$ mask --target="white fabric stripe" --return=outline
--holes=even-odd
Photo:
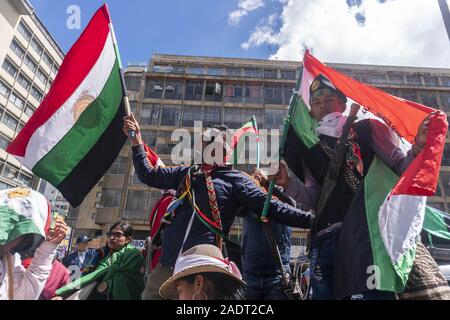
[[[304,66],[302,76],[300,87],[298,94],[302,97],[303,101],[310,111],[312,109],[311,108],[309,104],[309,96],[310,98],[309,90],[310,86],[314,79],[313,75],[310,73],[308,71]]]
[[[19,188],[17,189],[9,189],[0,191],[0,205],[8,207],[19,215],[33,221],[36,226],[41,234],[45,235],[44,229],[47,221],[48,213],[48,204],[46,198],[41,194],[35,191],[30,189],[25,189]],[[28,196],[14,197],[10,198],[7,195],[15,191],[13,190],[25,190],[28,192],[30,192]]]
[[[415,246],[417,239],[421,232],[425,214],[426,201],[427,197],[423,196],[401,195],[389,195],[380,208],[378,216],[378,222],[381,236],[391,260],[394,265],[398,262],[399,258],[409,250]]]
[[[110,75],[116,59],[113,44],[110,33],[106,40],[104,48],[97,61],[86,77],[79,86],[63,105],[49,118],[49,120],[36,130],[32,136],[27,146],[25,157],[17,157],[27,168],[32,169],[36,164],[40,160],[65,136],[75,123],[73,111],[73,107],[82,94],[89,94],[94,100],[98,97]]]
[[[203,255],[189,254],[191,255],[181,256],[177,259],[174,269],[174,275],[175,275],[187,269],[199,266],[216,266],[228,271],[232,272],[231,267],[222,261],[213,257]]]

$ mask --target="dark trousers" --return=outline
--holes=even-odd
[[[336,299],[334,295],[334,277],[339,275],[334,274],[335,255],[337,239],[339,235],[340,229],[335,229],[323,234],[312,241],[311,250],[310,280],[311,284],[311,298],[314,300],[327,300]],[[373,290],[353,295],[346,299],[357,300],[396,300],[396,295],[392,292],[388,292],[382,291]]]

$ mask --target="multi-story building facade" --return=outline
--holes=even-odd
[[[27,0],[5,0],[0,2],[0,28],[1,32],[0,43],[0,173],[0,189],[18,186],[25,186],[38,189],[41,179],[33,175],[30,170],[23,166],[12,156],[4,152],[7,146],[22,128],[39,105],[50,87],[64,58],[64,54],[56,42],[34,12],[32,7]],[[60,205],[67,204],[63,198]]]
[[[182,127],[191,130],[196,120],[202,121],[204,126],[215,123],[224,124],[231,128],[238,128],[255,114],[259,129],[281,129],[294,86],[301,70],[301,62],[207,57],[180,56],[155,54],[147,66],[129,66],[124,72],[132,110],[139,119],[144,141],[156,151],[167,166],[172,163],[170,156],[171,150],[179,141],[171,141],[171,134],[174,129]],[[104,176],[97,187],[72,215],[73,220],[78,217],[76,227],[82,226],[83,232],[90,232],[90,236],[104,234],[112,223],[120,219],[131,222],[137,231],[136,239],[144,239],[148,234],[148,215],[154,204],[160,198],[160,192],[141,184],[134,173],[131,156],[130,144],[127,144],[114,164]],[[331,64],[331,66],[359,80],[376,86],[394,95],[450,112],[450,69],[444,69],[339,64]],[[448,212],[450,200],[450,145],[446,144],[440,183],[436,196],[429,198],[429,204]],[[305,233],[297,229],[293,235],[293,244],[298,247],[305,245]],[[231,233],[234,238],[239,238],[241,226],[239,218]],[[252,165],[244,165],[241,169],[249,169]]]

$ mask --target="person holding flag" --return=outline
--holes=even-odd
[[[134,166],[140,180],[149,186],[161,189],[177,189],[177,199],[174,204],[172,210],[171,224],[165,227],[162,236],[162,252],[159,264],[149,276],[143,295],[143,299],[160,299],[159,288],[173,273],[173,268],[178,257],[181,253],[199,244],[213,244],[222,249],[222,242],[228,240],[227,236],[239,207],[244,206],[254,212],[262,212],[263,205],[267,194],[260,189],[248,176],[227,166],[226,161],[230,149],[225,140],[225,126],[215,126],[206,129],[203,135],[202,155],[205,155],[208,148],[213,147],[212,152],[214,160],[205,157],[201,165],[166,167],[151,167],[147,160],[147,155],[143,147],[139,124],[133,115],[124,118],[123,132],[127,134],[131,131],[135,132],[134,138],[129,135],[132,145]],[[272,198],[269,208],[269,216],[279,222],[299,227],[310,228],[311,214],[297,209]]]
[[[299,98],[290,102],[295,105],[284,146],[284,158],[297,177],[290,178],[285,167],[282,163],[277,174],[268,177],[284,188],[286,194],[310,209],[315,210],[315,221],[311,229],[310,244],[312,299],[393,299],[404,290],[414,258],[415,248],[420,246],[416,239],[421,227],[420,216],[414,201],[423,200],[412,197],[396,206],[382,203],[393,199],[395,188],[386,199],[387,192],[396,182],[383,191],[377,190],[388,185],[386,181],[395,175],[412,174],[410,169],[418,166],[432,135],[437,144],[436,151],[448,126],[441,113],[429,111],[419,126],[410,149],[406,154],[400,149],[394,132],[379,120],[369,118],[354,123],[360,105],[353,103],[349,116],[345,116],[347,96],[334,85],[330,79],[319,71],[326,72],[350,87],[353,80],[343,80],[344,76],[324,66],[306,52]],[[428,183],[432,185],[434,170],[429,170]],[[379,188],[375,191],[373,183],[376,179]],[[366,85],[358,83],[364,91],[368,90]],[[434,154],[435,159],[440,159],[438,154]],[[398,242],[402,242],[403,247],[399,248]],[[376,115],[384,116],[381,112]],[[424,204],[417,207],[424,208]]]

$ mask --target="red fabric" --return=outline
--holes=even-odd
[[[6,151],[11,154],[24,157],[28,143],[34,132],[42,125],[58,110],[80,85],[97,61],[104,47],[109,31],[109,24],[110,20],[107,7],[105,4],[96,12],[87,26],[79,38],[71,48],[67,54],[51,87],[48,93],[38,108],[15,139],[11,142]]]
[[[390,195],[403,195],[433,196],[436,190],[444,147],[446,139],[446,135],[448,126],[446,114],[440,111],[438,114],[433,114],[430,118],[427,140],[424,150],[418,155],[403,174],[397,184],[392,191]]]
[[[57,259],[53,263],[51,272],[48,278],[40,297],[41,300],[49,300],[55,296],[56,290],[68,284],[69,283],[70,273],[68,269],[61,263]]]
[[[152,166],[157,166],[159,160],[160,160],[162,164],[162,162],[159,158],[157,154],[149,147],[144,143],[143,144],[144,149],[147,154],[147,158],[149,162],[150,162]]]
[[[424,118],[435,109],[395,97],[381,90],[353,79],[323,64],[306,51],[303,62],[304,66],[314,77],[321,73],[331,80],[333,84],[347,96],[374,114],[381,118],[393,129],[410,142],[413,143],[419,126]]]
[[[161,222],[161,220],[166,212],[169,205],[172,201],[174,198],[174,196],[170,194],[164,194],[155,205],[151,212],[149,221],[150,225],[150,236],[153,238],[160,226]]]
[[[254,132],[255,134],[259,134],[258,133],[255,127],[252,125],[253,126],[245,127],[241,127],[240,129],[236,130],[232,138],[231,147],[231,149],[235,149],[235,148],[239,141],[242,136],[248,132]]]
[[[24,268],[27,269],[30,265],[32,261],[32,258],[29,258],[22,260],[21,263]]]

